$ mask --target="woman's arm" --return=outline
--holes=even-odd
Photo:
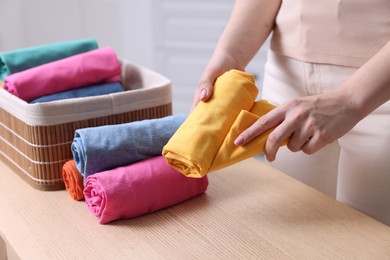
[[[193,109],[200,100],[207,101],[210,97],[213,90],[213,84],[217,77],[221,75],[225,72],[231,69],[235,69],[244,70],[247,65],[255,55],[269,35],[273,28],[276,15],[280,6],[281,0],[236,0],[230,19],[219,40],[212,56],[202,75],[194,98]]]
[[[268,129],[276,127],[272,133],[268,137],[265,147],[265,153],[267,160],[273,161],[279,148],[283,141],[288,139],[288,148],[293,152],[301,150],[308,154],[313,153],[344,135],[366,116],[381,105],[390,100],[390,40],[379,52],[368,61],[338,88],[334,91],[318,95],[297,98],[289,101],[262,117],[254,124],[239,135],[235,142],[236,145],[244,145]]]
[[[381,105],[390,99],[390,40],[386,45],[351,77],[340,89],[351,94],[351,101],[355,101],[356,110],[360,113],[358,117],[363,118]]]

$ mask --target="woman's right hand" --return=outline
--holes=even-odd
[[[209,100],[212,95],[213,91],[213,85],[217,78],[227,71],[233,69],[244,70],[245,68],[238,63],[232,56],[224,54],[219,54],[215,53],[209,63],[206,67],[202,74],[195,93],[191,110],[192,111],[200,101],[205,102]]]
[[[213,85],[216,79],[228,70],[235,69],[244,71],[246,66],[255,55],[269,35],[273,28],[276,16],[282,0],[266,1],[268,0],[236,0],[228,23],[218,41],[216,48],[212,57],[201,76],[193,101],[191,110],[193,110],[200,101],[207,102],[213,94]]]

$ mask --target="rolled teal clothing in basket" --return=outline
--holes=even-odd
[[[88,176],[98,172],[112,169],[120,166],[127,165],[148,158],[161,155],[164,146],[184,121],[187,116],[183,114],[179,114],[156,119],[151,119],[122,124],[96,127],[79,129],[75,131],[75,136],[71,148],[77,169],[84,175],[84,182]]]
[[[107,94],[120,92],[124,90],[120,82],[113,82],[111,83],[104,83],[81,88],[79,89],[74,89],[70,90],[49,95],[43,96],[31,101],[30,103],[36,103],[47,102],[66,99],[74,98],[87,97],[102,95]]]
[[[0,82],[8,75],[41,65],[54,61],[93,50],[99,48],[96,39],[83,39],[79,40],[62,42],[48,44],[27,48],[19,49],[7,52],[0,53]]]

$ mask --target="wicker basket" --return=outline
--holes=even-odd
[[[29,104],[2,89],[0,91],[0,159],[6,163],[21,177],[34,188],[41,190],[58,190],[64,188],[61,172],[64,163],[72,158],[71,147],[75,130],[81,128],[123,123],[140,120],[167,116],[172,114],[172,89],[170,80],[157,73],[126,61],[121,61],[122,69],[122,82],[126,91],[101,96],[71,99],[43,103]]]

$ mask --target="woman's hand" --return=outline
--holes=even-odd
[[[244,145],[248,143],[256,137],[269,129],[275,128],[271,133],[268,138],[265,145],[264,152],[267,160],[272,162],[275,158],[278,150],[284,141],[288,140],[288,147],[292,152],[302,151],[307,154],[311,154],[344,135],[359,122],[361,118],[354,105],[350,100],[348,94],[342,89],[319,95],[297,98],[289,101],[276,108],[265,115],[258,120],[251,126],[241,133],[235,141],[235,145]]]
[[[291,100],[269,112],[247,129],[241,133],[235,141],[235,145],[244,145],[248,143],[257,136],[269,129],[275,128],[269,136],[264,149],[267,160],[273,161],[280,146],[284,141],[288,140],[288,148],[294,152],[301,150],[307,154],[311,154],[344,135],[351,129],[362,119],[381,105],[390,100],[390,77],[388,72],[390,71],[390,40],[380,51],[360,68],[337,89],[331,92],[318,95],[299,98]]]
[[[229,70],[234,69],[244,70],[244,67],[237,62],[234,58],[226,54],[215,53],[213,57],[210,61],[203,73],[200,79],[196,92],[194,96],[193,102],[191,110],[193,110],[200,101],[206,102],[211,96],[213,92],[213,86],[216,79],[224,73]]]
[[[213,85],[216,79],[225,72],[231,69],[235,69],[244,71],[246,66],[255,55],[268,37],[274,26],[274,22],[282,0],[267,1],[265,0],[236,0],[234,6],[230,19],[221,36],[218,41],[215,51],[201,77],[193,100],[192,111],[200,100],[206,101],[211,97],[213,90]]]

